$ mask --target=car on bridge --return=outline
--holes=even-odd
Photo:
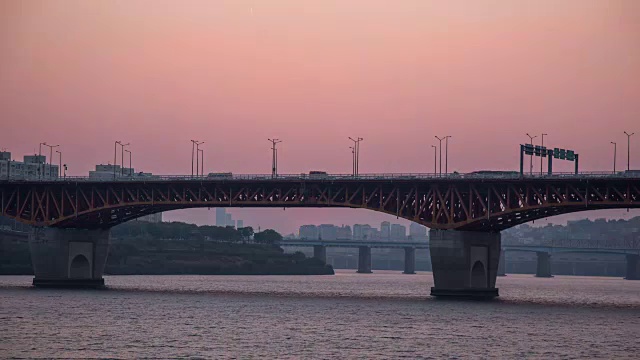
[[[233,174],[230,172],[224,172],[222,173],[209,173],[207,176],[207,178],[212,179],[231,179],[233,178]]]
[[[309,174],[309,178],[312,179],[318,179],[327,178],[328,176],[327,172],[323,171],[310,171]]]

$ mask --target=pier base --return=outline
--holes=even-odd
[[[405,247],[404,249],[405,253],[404,262],[404,269],[403,274],[415,274],[415,248],[411,247]]]
[[[498,296],[498,290],[495,285],[501,245],[501,233],[493,233],[447,230],[430,230],[430,249],[434,280],[434,285],[431,289],[431,295],[439,297],[474,298],[486,299]]]
[[[109,229],[99,229],[93,230],[44,228],[34,227],[29,236],[29,244],[34,273],[33,285],[39,287],[67,287],[76,288],[80,287],[97,288],[104,286],[103,274],[109,249],[110,233]]]
[[[371,268],[371,248],[367,246],[360,246],[359,249],[358,268],[357,273],[372,273]]]
[[[550,253],[544,252],[536,252],[537,256],[537,260],[536,275],[534,276],[539,277],[550,278],[552,277],[551,270],[551,257]]]
[[[626,257],[626,274],[625,279],[630,280],[640,280],[640,255],[628,254]]]

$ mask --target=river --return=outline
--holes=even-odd
[[[431,274],[405,275],[390,271],[376,271],[372,274],[356,274],[351,270],[339,270],[335,276],[107,276],[107,290],[49,290],[31,288],[31,276],[0,276],[0,358],[261,358],[276,359],[325,358],[336,359],[415,358],[639,358],[640,347],[640,282],[611,278],[558,276],[546,279],[525,275],[509,275],[498,279],[501,297],[493,301],[447,301],[430,298]]]

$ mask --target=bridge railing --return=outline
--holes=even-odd
[[[44,178],[17,176],[12,175],[0,179],[13,181],[44,182],[58,181],[67,182],[129,182],[152,181],[263,181],[294,181],[317,180],[323,181],[348,180],[388,180],[392,181],[415,180],[435,180],[494,179],[498,180],[537,179],[561,179],[565,178],[592,179],[640,178],[640,172],[583,172],[578,174],[572,173],[536,174],[521,174],[517,172],[480,172],[443,174],[427,173],[388,173],[360,174],[356,176],[349,174],[323,174],[319,175],[313,174],[280,174],[274,177],[270,174],[240,174],[195,176],[187,175],[141,175],[106,177],[99,178],[84,176],[69,176],[57,178]]]

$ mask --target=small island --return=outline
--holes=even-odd
[[[278,244],[282,237],[278,232],[270,229],[255,233],[251,226],[237,229],[232,227],[200,226],[179,222],[152,223],[134,220],[112,228],[110,250],[104,274],[113,275],[167,275],[182,274],[205,275],[334,275],[334,269],[317,258],[308,258],[302,253],[286,254]],[[25,275],[32,274],[30,255],[26,233],[4,232],[0,235],[3,250],[0,254],[0,274]]]

